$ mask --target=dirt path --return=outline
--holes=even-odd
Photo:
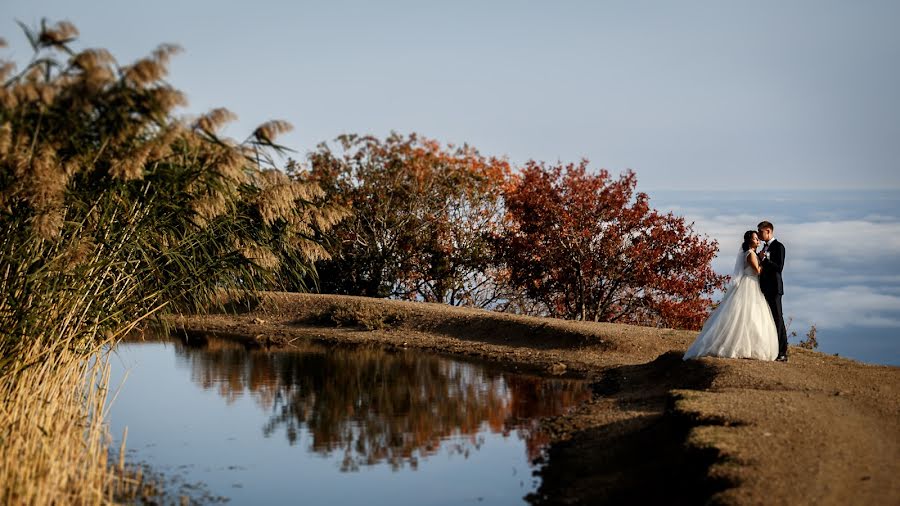
[[[213,331],[272,347],[303,339],[418,349],[490,359],[517,368],[584,377],[595,382],[596,398],[573,413],[545,421],[554,441],[542,473],[542,486],[529,500],[536,504],[594,504],[642,501],[691,504],[708,500],[730,504],[900,504],[900,368],[868,365],[793,347],[789,363],[712,359],[683,362],[680,356],[694,338],[694,332],[508,315],[442,305],[335,296],[268,293],[260,304],[237,315],[182,316],[171,321],[190,335]]]

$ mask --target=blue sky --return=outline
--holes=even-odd
[[[28,47],[14,20],[35,24],[43,17],[71,20],[81,31],[81,47],[107,47],[123,65],[150,52],[160,42],[177,42],[186,50],[173,61],[170,81],[190,97],[189,114],[225,105],[241,118],[227,133],[240,139],[265,119],[288,119],[297,129],[282,139],[301,153],[344,132],[386,134],[392,130],[420,133],[444,142],[472,144],[486,154],[504,156],[517,163],[528,159],[573,161],[585,157],[615,173],[628,168],[637,171],[640,189],[744,190],[753,189],[900,188],[900,65],[899,1],[620,2],[524,2],[272,1],[123,1],[3,0],[0,33],[12,46],[3,51],[19,60],[28,57]]]

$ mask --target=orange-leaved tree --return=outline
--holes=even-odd
[[[383,140],[370,136],[346,135],[336,138],[341,149],[334,151],[325,143],[309,156],[310,169],[298,176],[316,183],[324,189],[328,197],[351,207],[354,215],[337,226],[326,236],[330,241],[332,259],[319,263],[322,291],[367,296],[404,298],[459,305],[490,306],[501,297],[502,287],[491,270],[495,260],[490,238],[497,233],[503,217],[502,185],[509,172],[508,162],[483,156],[471,147],[446,145],[413,134],[406,136],[393,133]]]
[[[496,240],[512,284],[541,306],[547,315],[564,318],[695,329],[701,325],[711,304],[711,294],[724,286],[725,277],[715,274],[710,265],[717,251],[716,242],[697,235],[683,218],[658,212],[650,207],[647,194],[635,192],[637,181],[635,174],[629,171],[614,180],[605,169],[595,173],[588,172],[588,162],[556,166],[529,161],[506,187],[507,226]]]

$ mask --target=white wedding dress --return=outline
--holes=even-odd
[[[763,360],[775,360],[778,354],[778,343],[777,330],[769,307],[760,289],[759,278],[754,269],[748,264],[747,257],[752,251],[738,253],[734,274],[728,290],[719,305],[710,315],[696,339],[684,355],[684,360],[708,356],[732,358],[749,358]]]

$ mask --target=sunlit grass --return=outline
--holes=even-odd
[[[184,95],[165,82],[168,61],[179,49],[165,43],[147,57],[128,65],[119,65],[108,50],[74,48],[78,32],[71,23],[43,24],[38,29],[22,28],[35,56],[18,72],[14,63],[0,58],[0,386],[0,504],[97,504],[139,492],[146,485],[120,463],[108,463],[109,441],[104,422],[109,384],[102,351],[133,329],[166,312],[204,312],[224,293],[244,295],[289,284],[295,289],[316,278],[313,262],[328,256],[316,236],[347,214],[343,208],[325,202],[317,185],[284,174],[277,166],[277,155],[287,149],[275,143],[275,136],[291,128],[285,121],[266,122],[241,143],[218,136],[218,129],[235,116],[221,108],[192,120],[174,116],[174,109],[185,104]]]

